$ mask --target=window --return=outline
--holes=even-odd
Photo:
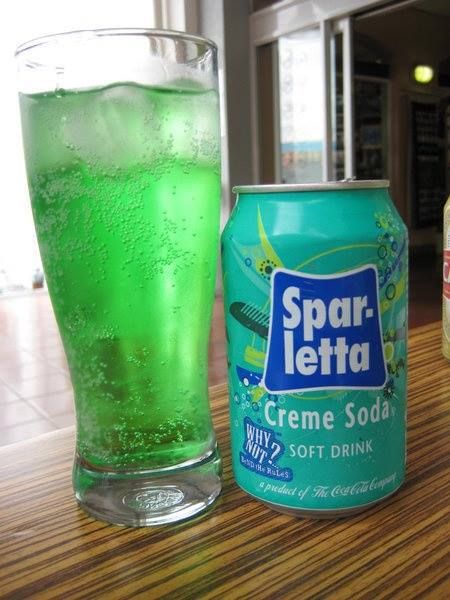
[[[36,241],[29,202],[23,156],[17,93],[16,68],[13,53],[19,44],[36,37],[61,31],[105,27],[151,27],[156,25],[152,0],[135,0],[130,3],[112,3],[107,0],[79,0],[71,5],[45,0],[35,3],[20,0],[11,4],[3,16],[2,31],[0,38],[0,53],[2,68],[2,91],[0,111],[0,129],[2,133],[0,144],[0,158],[2,166],[2,192],[0,202],[0,289],[17,285],[27,288],[31,287],[33,271],[41,265]]]

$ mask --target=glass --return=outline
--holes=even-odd
[[[27,173],[35,225],[49,290],[67,356],[75,395],[77,434],[73,481],[77,501],[93,516],[113,523],[137,526],[159,524],[191,517],[211,504],[220,492],[220,461],[210,415],[207,380],[207,350],[214,293],[220,210],[220,166],[216,47],[205,39],[164,31],[140,30],[100,30],[61,34],[29,42],[17,50],[20,85],[20,104]]]
[[[279,64],[281,167],[282,183],[308,183],[322,180],[322,155],[323,151],[325,100],[324,94],[321,40],[320,28],[313,28],[280,37],[278,41]]]

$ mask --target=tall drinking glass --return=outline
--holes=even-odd
[[[220,462],[209,409],[207,381],[207,349],[214,292],[220,204],[219,127],[216,46],[201,38],[165,31],[123,29],[76,32],[51,36],[27,43],[17,50],[22,124],[28,180],[35,225],[48,286],[70,368],[75,397],[77,435],[73,477],[75,495],[81,506],[94,516],[114,523],[138,526],[165,523],[187,518],[206,508],[220,494]]]

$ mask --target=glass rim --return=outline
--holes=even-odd
[[[62,32],[37,37],[21,44],[16,49],[14,55],[17,58],[26,52],[45,45],[60,39],[82,37],[91,39],[95,38],[127,36],[140,36],[148,38],[163,38],[204,44],[211,49],[217,50],[217,44],[213,41],[207,38],[197,35],[179,31],[147,28],[133,28],[111,28],[85,29]]]
[[[389,188],[390,184],[389,180],[382,179],[370,180],[345,179],[340,181],[331,181],[314,183],[294,184],[272,184],[250,185],[237,185],[232,188],[232,192],[236,194],[256,194],[279,193],[288,193],[318,191],[339,191],[361,189],[376,189]]]

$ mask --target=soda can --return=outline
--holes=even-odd
[[[235,480],[243,490],[281,512],[318,517],[334,517],[360,511],[394,493],[404,482],[406,447],[406,398],[408,247],[407,230],[389,196],[387,181],[348,181],[317,184],[245,186],[235,187],[238,199],[222,236],[223,285],[228,351],[232,461]]]
[[[445,358],[450,360],[450,196],[445,205],[443,215],[443,286],[442,309],[442,351]]]

